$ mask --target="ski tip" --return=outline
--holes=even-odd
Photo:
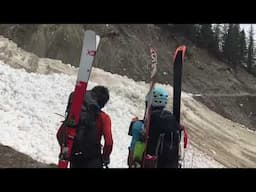
[[[84,36],[89,36],[90,37],[94,36],[95,37],[96,45],[96,51],[97,49],[101,39],[99,35],[97,35],[95,31],[91,30],[85,30],[84,32]]]
[[[100,42],[100,36],[98,35],[96,35],[96,51],[98,47],[98,46]]]
[[[150,51],[151,53],[156,52],[156,49],[152,47],[151,46]]]
[[[179,46],[176,50],[173,58],[173,62],[174,62],[177,55],[180,50],[182,52],[182,56],[184,60],[184,58],[186,49],[186,46],[184,45]]]
[[[178,47],[177,50],[178,51],[185,51],[186,50],[186,46],[184,45],[182,45]]]
[[[95,31],[91,30],[86,30],[83,32],[88,33],[96,34]]]

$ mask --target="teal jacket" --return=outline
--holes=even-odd
[[[136,120],[133,124],[131,130],[132,128],[131,132],[132,130],[131,134],[132,132],[132,139],[130,144],[130,148],[133,152],[135,145],[135,144],[138,140],[139,141],[143,139],[144,127],[144,125],[142,121],[138,120],[137,122]]]

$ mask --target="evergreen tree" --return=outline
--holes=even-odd
[[[222,55],[225,57],[224,51],[225,49],[228,31],[229,25],[228,24],[224,24],[222,28],[221,34],[220,45]]]
[[[241,59],[240,58],[241,53],[240,48],[240,25],[238,24],[229,24],[228,27],[227,32],[228,33],[224,34],[223,49],[223,56],[227,59],[228,63],[235,69],[236,72],[237,67],[240,62]]]
[[[240,64],[246,63],[247,46],[246,43],[246,36],[244,31],[243,29],[240,33],[240,44],[239,42],[240,48]]]
[[[249,35],[248,51],[247,62],[247,68],[248,72],[251,72],[252,71],[252,67],[254,64],[254,43],[253,32],[253,28],[252,24],[249,32]]]
[[[211,51],[213,51],[214,43],[214,37],[211,24],[203,24],[200,31],[199,44],[201,47],[209,49]]]
[[[223,41],[223,56],[228,60],[226,61],[231,62],[232,58],[231,60],[231,56],[232,52],[231,54],[232,40],[232,29],[233,25],[231,24],[229,24],[224,34]]]
[[[232,38],[231,47],[231,59],[232,65],[236,72],[237,67],[240,63],[241,57],[240,40],[240,25],[238,24],[234,24],[233,26],[231,36],[232,34],[231,40]]]
[[[214,53],[218,58],[220,55],[220,45],[221,39],[220,41],[221,33],[220,24],[216,24],[214,27],[213,31],[214,33],[214,38],[213,36],[214,40],[214,45],[213,50],[214,48]]]

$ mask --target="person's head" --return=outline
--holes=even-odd
[[[163,88],[159,86],[155,86],[152,91],[152,107],[162,107],[164,108],[167,104],[168,100],[168,96],[169,96],[167,91]],[[149,95],[147,95],[146,98],[146,106],[147,104],[149,99]]]
[[[90,91],[92,91],[94,96],[95,96],[95,100],[96,98],[98,105],[101,107],[99,108],[103,108],[108,101],[109,99],[109,92],[108,88],[107,88],[103,86],[96,86]]]

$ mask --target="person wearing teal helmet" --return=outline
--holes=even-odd
[[[180,136],[180,130],[181,128],[178,124],[173,114],[169,111],[165,109],[168,102],[169,93],[161,86],[155,86],[150,93],[146,96],[145,100],[146,108],[147,108],[148,103],[151,103],[151,117],[146,152],[145,149],[145,142],[144,144],[145,136],[144,121],[137,118],[133,120],[130,126],[130,134],[132,137],[131,143],[129,147],[128,163],[129,167],[133,167],[139,163],[139,166],[134,167],[142,167],[143,161],[143,154],[146,153],[146,156],[153,157],[157,160],[153,163],[155,168],[176,168],[180,165],[178,165]],[[186,139],[187,141],[187,135],[185,135]]]
[[[144,137],[145,136],[144,121],[137,118],[134,118],[130,125],[130,134],[128,135],[132,136],[131,142],[129,148],[128,163],[129,167],[134,167],[136,163],[137,166],[142,163],[142,159],[145,148]],[[163,88],[158,86],[152,89],[152,95],[147,95],[145,101],[146,99],[146,107],[149,100],[150,99],[152,99],[152,108],[164,108],[166,105],[168,101],[168,92]]]

